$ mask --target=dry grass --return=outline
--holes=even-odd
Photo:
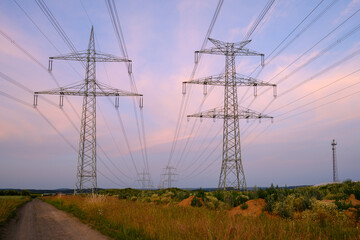
[[[15,213],[18,207],[19,207],[30,200],[30,197],[10,196],[4,196],[0,197],[0,227],[2,227]]]
[[[319,215],[319,218],[287,220],[279,218],[270,218],[263,214],[259,217],[252,217],[240,216],[230,217],[227,210],[211,210],[204,208],[185,208],[173,206],[160,205],[142,202],[136,202],[125,200],[120,200],[114,197],[96,196],[61,196],[59,197],[48,197],[44,200],[59,208],[72,213],[83,221],[89,223],[103,233],[116,239],[230,239],[360,239],[360,229],[351,220],[343,219],[329,218]]]

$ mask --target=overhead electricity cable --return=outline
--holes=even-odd
[[[219,129],[211,139],[203,150],[198,154],[192,158],[191,165],[190,165],[181,171],[184,172],[190,168],[190,167],[194,167],[198,160],[200,160],[205,153],[209,151],[208,150],[213,144],[216,139],[220,136],[221,136],[222,132],[222,130],[224,129],[220,128]],[[205,161],[208,159],[206,158],[203,160]],[[212,131],[208,131],[209,134]],[[203,147],[201,146],[199,149],[200,149]]]
[[[301,65],[296,68],[288,74],[276,82],[276,83],[280,83],[284,81],[297,72],[312,62],[326,53],[333,48],[341,43],[346,39],[352,35],[357,31],[359,30],[360,26],[360,24],[359,24],[343,35],[314,56]],[[313,49],[324,40],[327,38],[354,16],[358,13],[359,13],[360,9],[359,9],[338,25],[312,46],[304,52],[294,60],[278,73],[269,80],[266,82],[270,82],[273,80],[289,68],[303,57]],[[264,89],[264,91],[258,94],[258,96],[262,95],[264,93],[268,91]]]
[[[35,108],[35,109],[44,120],[48,123],[63,140],[74,150],[77,151],[75,146],[68,140],[66,138],[55,126],[39,109]],[[23,105],[32,109],[34,109],[33,105],[29,104],[26,102],[13,96],[2,91],[0,91],[0,95],[17,102]]]
[[[45,3],[41,0],[35,0],[42,11],[46,16],[55,29],[66,44],[69,47],[71,51],[76,52],[78,52],[77,51],[74,45],[64,31],[61,26],[58,22]],[[125,174],[117,167],[115,168],[123,175],[129,178],[129,177]],[[106,159],[108,159],[115,167],[115,165],[111,159],[106,155]],[[85,63],[84,62],[80,60],[81,64],[85,67]],[[101,147],[98,142],[99,149]],[[105,117],[104,120],[105,121],[106,121]]]
[[[167,165],[169,166],[172,160],[173,156],[178,140],[182,122],[188,103],[191,90],[191,85],[189,88],[189,93],[185,98],[184,94],[181,101],[181,103],[178,116],[173,140]],[[201,47],[202,50],[205,49],[208,39],[209,38],[216,21],[217,18],[223,4],[224,0],[219,0],[218,4],[215,11],[209,27]],[[189,81],[193,79],[196,73],[199,64],[201,60],[202,54],[199,54],[198,62],[197,60],[194,65],[194,66],[189,78]]]
[[[269,112],[269,114],[275,112],[288,106],[305,98],[328,87],[338,82],[343,80],[356,73],[360,72],[360,68],[348,74],[333,81],[311,92],[292,101],[277,108]]]
[[[25,91],[33,95],[33,91],[27,87],[17,81],[13,79],[7,75],[1,72],[0,73],[0,77]],[[98,146],[105,156],[120,173],[129,178],[130,178],[119,169],[117,168],[113,162],[107,155],[101,146],[98,143]],[[61,109],[65,115],[77,132],[79,132],[79,131],[72,120],[71,119],[67,114],[68,113],[64,112],[62,108]],[[59,105],[49,100],[45,97],[43,96],[39,96],[43,99],[50,104],[56,107]],[[46,121],[49,121],[49,124],[54,126],[54,128],[56,128],[46,117],[46,120],[44,115],[40,112],[39,112]],[[32,106],[28,104],[27,106]],[[25,102],[20,102],[23,103]]]
[[[258,20],[254,22],[252,26],[249,30],[245,38],[247,39],[250,38],[250,37],[258,25],[262,20],[274,2],[270,0],[266,6],[265,7],[263,11],[262,11],[257,19]],[[188,145],[190,138],[187,138],[184,148],[181,155],[182,157],[185,150]],[[209,96],[209,94],[207,94],[204,98],[204,99],[200,107],[200,109],[201,109],[204,102],[207,96]],[[191,128],[190,136],[192,135],[196,122],[193,125],[192,130]],[[181,160],[182,160],[180,157],[180,161],[177,163],[177,167],[178,166]],[[193,139],[192,137],[191,140]],[[188,97],[187,99],[189,99]]]
[[[360,93],[360,91],[357,91],[352,93],[336,99],[332,101],[325,103],[310,109],[303,111],[299,113],[294,114],[284,118],[277,120],[277,122],[283,121],[305,113],[311,111],[315,110],[328,105],[345,99]]]
[[[118,14],[115,1],[106,0],[106,3],[110,17],[116,37],[118,41],[120,49],[122,52],[124,57],[128,59],[128,55],[123,34],[122,31]],[[141,148],[141,152],[146,170],[149,172],[148,162],[148,158],[146,142],[145,128],[141,129],[140,128],[135,100],[135,98],[133,98],[134,113],[136,121],[138,136]],[[128,70],[132,67],[130,63],[127,63],[128,73],[130,81],[130,86],[133,92],[137,93],[137,89],[134,77],[132,71]],[[144,127],[144,123],[143,114],[141,108],[141,127]],[[137,98],[138,102],[141,100]]]
[[[10,42],[17,48],[27,56],[41,68],[49,74],[58,87],[60,87],[60,85],[58,81],[52,73],[49,73],[48,69],[38,60],[31,54],[8,35],[0,29],[0,35],[1,35],[7,40]],[[75,109],[72,103],[68,100],[68,99],[66,95],[65,97],[73,111],[80,120],[80,117],[78,113]]]
[[[123,157],[120,149],[119,144],[118,145],[113,134],[107,121],[104,121],[104,122],[109,133],[120,155],[119,156],[124,164],[127,168],[130,172],[131,171],[130,167],[126,164],[126,162]],[[103,119],[105,119],[105,116],[99,105],[98,106],[97,108],[102,116]]]
[[[357,82],[350,85],[340,89],[327,95],[316,99],[312,101],[297,107],[293,109],[287,111],[277,116],[277,117],[281,117],[292,112],[304,107],[308,106],[309,105],[317,102],[323,99],[328,98],[332,96],[348,89],[360,84],[360,82]],[[359,72],[360,70],[360,69],[358,70]]]
[[[292,87],[288,89],[278,96],[278,98],[283,96],[293,91],[299,87],[307,82],[312,80],[321,75],[344,63],[349,60],[360,54],[360,49],[348,55],[334,63],[322,70],[312,76]],[[269,103],[263,110],[263,111],[267,110],[274,100],[273,100],[269,102]],[[358,25],[358,29],[360,29],[360,25]]]
[[[288,38],[295,33],[296,30],[308,19],[323,2],[325,0],[321,0],[305,17],[284,39],[273,49],[271,53],[266,56],[265,61],[265,65],[266,67],[270,63],[276,58],[286,49],[307,30],[323,16],[338,0],[334,0],[326,7],[319,13],[317,14],[313,20],[312,20],[298,33],[284,46],[269,60],[268,59],[273,55],[271,54],[275,53],[278,48],[285,43]],[[243,100],[247,95],[249,91],[249,89],[247,89],[240,100],[241,103]],[[251,72],[250,76],[252,76],[261,65],[259,65]],[[264,68],[261,68],[260,70],[255,77],[256,78],[258,77]],[[253,99],[251,103],[247,106],[251,106],[252,104],[256,99]],[[257,95],[260,96],[261,94]],[[250,97],[246,98],[249,99]]]
[[[261,22],[268,11],[271,7],[275,1],[276,0],[269,0],[265,6],[265,7],[259,15],[256,20],[252,25],[245,36],[244,35],[243,41],[245,41],[249,40],[251,36],[254,32],[255,30]]]
[[[117,144],[114,136],[104,115],[99,105],[98,104],[98,108],[102,117],[113,142],[120,155],[119,155],[121,159],[122,159],[125,166],[130,170],[129,166],[126,163],[126,162],[122,156],[122,154],[118,144]],[[91,25],[94,25],[82,1],[83,0],[80,0],[81,5],[86,14],[87,17]],[[104,64],[104,69],[108,80],[110,83],[110,79],[105,65]],[[111,98],[107,98],[111,105],[116,105],[109,99]],[[100,46],[100,42],[98,41],[95,42],[99,45],[100,52],[101,51]],[[138,173],[136,167],[135,168],[136,173],[138,176]],[[114,167],[118,169],[117,165],[116,167],[115,165]],[[95,34],[95,38],[97,39],[97,37]],[[125,136],[126,138],[126,142],[127,140],[127,136]],[[133,161],[134,167],[135,165],[135,164]],[[131,160],[134,161],[133,159]]]
[[[38,25],[31,17],[21,5],[15,0],[13,0],[15,3],[25,15],[30,21],[37,29],[42,35],[52,46],[61,56],[62,53],[60,51],[48,37],[41,29]],[[82,78],[81,74],[68,62],[70,61],[66,61],[70,67],[75,71],[80,78]]]
[[[123,133],[127,148],[128,148],[129,154],[132,161],[134,167],[137,174],[138,176],[139,172],[136,166],[135,162],[130,145],[125,129],[121,116],[118,109],[116,111],[119,122],[121,127],[122,133]]]
[[[48,19],[56,31],[70,49],[73,52],[77,52],[77,50],[73,43],[72,43],[70,39],[65,32],[52,13],[46,4],[43,0],[35,0],[37,4],[41,10]],[[82,61],[80,61],[80,62],[85,69],[85,63]]]
[[[269,59],[290,36],[293,35],[296,30],[312,15],[315,11],[324,1],[325,0],[321,0],[297,25],[272,51],[266,56],[265,61],[265,65],[266,65],[270,63],[277,57],[299,37],[313,24],[328,10],[329,10],[329,7],[333,6],[333,5],[337,0],[334,1],[326,8],[319,14],[305,27],[291,40],[284,47],[279,50],[275,56],[270,59]],[[253,71],[250,75],[254,74],[254,72],[262,65],[258,65]],[[263,67],[259,70],[262,71]],[[260,74],[259,72],[258,75]]]
[[[252,39],[254,39],[256,35],[260,32],[264,25],[268,22],[272,15],[274,11],[277,7],[281,1],[282,0],[277,0],[276,3],[273,8],[269,8],[268,11],[270,11],[270,12],[266,14],[266,18],[264,15],[264,18],[259,25],[255,30],[253,34],[252,35]]]
[[[353,34],[358,30],[360,25],[359,25],[354,28],[335,41],[315,56],[304,63],[292,72],[276,83],[278,83],[285,80],[293,74],[312,61],[324,54],[332,48],[339,44],[344,40]],[[307,53],[324,40],[328,37],[344,24],[358,13],[359,13],[360,9],[356,11],[343,21],[334,28],[327,34],[297,58],[280,72],[273,77],[267,82],[269,82],[279,75],[293,64],[302,58]],[[278,98],[300,86],[304,83],[311,80],[320,75],[342,63],[348,60],[357,55],[356,52],[344,58],[336,63],[314,75],[301,83],[284,92],[277,97]],[[272,104],[276,100],[274,99],[269,102],[269,104],[263,109],[262,113],[268,109]],[[264,89],[264,91],[258,94],[258,97],[268,91]],[[249,106],[255,101],[253,100],[248,106]],[[248,128],[252,126],[252,123]]]

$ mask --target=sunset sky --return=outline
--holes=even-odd
[[[276,0],[252,36],[248,48],[265,54],[265,68],[258,68],[260,57],[236,57],[237,72],[277,84],[278,97],[274,99],[270,87],[258,88],[259,97],[254,98],[252,88],[238,87],[239,105],[274,117],[273,124],[269,119],[241,121],[242,161],[248,186],[291,185],[311,185],[332,181],[332,138],[337,141],[338,176],[341,181],[348,179],[360,181],[360,112],[357,108],[360,98],[360,0]],[[170,162],[169,160],[182,99],[188,97],[185,115],[223,106],[223,87],[209,88],[204,105],[199,108],[204,98],[202,86],[188,86],[187,96],[182,96],[182,81],[188,81],[194,66],[194,51],[200,50],[219,0],[120,0],[116,4],[129,58],[133,61],[133,72],[138,92],[144,95],[143,111],[149,170],[156,188],[167,165],[176,166],[177,180],[175,185],[182,188],[203,187],[217,187],[221,163],[222,141],[222,120],[181,118],[180,130]],[[76,176],[77,153],[70,145],[78,147],[79,134],[64,113],[68,114],[79,130],[82,105],[82,97],[68,97],[76,111],[65,100],[63,110],[39,98],[37,111],[31,107],[34,95],[30,92],[57,88],[56,83],[46,69],[49,57],[71,52],[35,1],[17,0],[0,0],[0,109],[0,188],[74,188]],[[134,162],[131,158],[115,108],[106,98],[97,98],[97,142],[106,154],[99,150],[98,170],[98,187],[105,188],[139,187],[137,172],[143,171],[144,165],[136,122],[133,102],[130,97],[121,97],[119,111],[125,128]],[[45,0],[47,5],[77,50],[87,49],[92,24],[95,32],[96,50],[123,57],[117,41],[105,1],[89,0]],[[269,0],[225,0],[210,37],[228,42],[241,42]],[[124,63],[97,63],[97,80],[117,88],[130,91],[130,81]],[[86,72],[80,63],[54,60],[53,75],[62,87],[83,80]],[[224,70],[225,56],[203,55],[195,76],[197,78],[218,74]],[[42,118],[40,111],[66,139],[68,143]],[[44,97],[57,104],[59,100],[57,96]],[[141,129],[140,110],[136,109]],[[208,41],[206,46],[211,47],[212,43]]]

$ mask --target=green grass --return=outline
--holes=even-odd
[[[157,204],[139,201],[123,200],[113,197],[99,195],[95,196],[60,196],[42,198],[47,202],[78,217],[84,222],[89,224],[102,233],[115,239],[207,239],[323,239],[360,239],[360,229],[357,225],[335,209],[328,213],[322,209],[312,211],[307,210],[302,217],[291,219],[285,219],[264,214],[259,217],[230,216],[228,210],[211,210],[207,208],[168,206],[164,204]]]
[[[0,196],[0,199],[22,199],[25,197],[23,196]]]
[[[0,230],[15,214],[17,209],[21,206],[27,202],[31,200],[31,198],[30,197],[18,196],[0,196]]]

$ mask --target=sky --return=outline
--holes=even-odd
[[[336,153],[339,180],[360,180],[360,132],[358,104],[360,100],[360,48],[360,0],[276,0],[251,37],[251,41],[246,47],[265,55],[265,67],[259,67],[260,57],[236,57],[237,73],[277,84],[277,98],[273,97],[272,88],[259,86],[258,96],[254,97],[252,87],[237,87],[240,106],[274,117],[274,122],[268,119],[244,121],[240,119],[242,162],[248,186],[278,186],[311,185],[332,181],[332,138],[337,141]],[[187,118],[186,115],[223,106],[224,87],[208,87],[208,94],[203,96],[203,86],[187,85],[187,95],[182,95],[182,82],[189,81],[194,67],[194,51],[200,50],[217,6],[218,0],[123,0],[115,1],[128,55],[133,64],[133,74],[138,92],[144,95],[144,108],[140,111],[131,97],[121,97],[119,111],[124,126],[123,130],[113,103],[114,99],[99,97],[97,101],[98,187],[105,188],[139,187],[138,174],[144,170],[146,161],[155,187],[162,181],[165,166],[176,167],[176,186],[182,188],[217,187],[221,166],[222,144],[222,120]],[[37,109],[33,108],[33,92],[56,88],[55,78],[61,86],[84,80],[85,70],[78,62],[54,61],[52,75],[47,71],[48,57],[72,52],[41,10],[36,1],[16,0],[5,0],[0,2],[0,188],[36,188],[40,189],[73,188],[76,180],[77,152],[82,104],[82,97],[72,96],[67,98],[62,109],[56,106],[59,96],[46,96],[39,98]],[[123,58],[105,1],[87,0],[46,0],[46,4],[77,50],[87,49],[92,25],[94,27],[96,50]],[[225,0],[209,37],[227,42],[241,42],[269,0]],[[97,63],[97,81],[128,91],[131,87],[125,63]],[[194,79],[222,73],[225,65],[224,56],[202,55]],[[182,106],[186,106],[178,122],[179,115]],[[141,142],[146,138],[146,150]],[[206,47],[212,47],[212,43],[207,41]],[[180,129],[175,137],[177,125]]]

